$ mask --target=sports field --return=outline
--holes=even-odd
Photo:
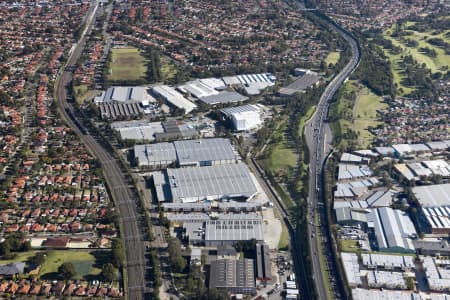
[[[147,69],[146,62],[145,58],[142,56],[137,48],[130,47],[128,48],[116,48],[112,49],[110,66],[108,78],[112,81],[127,81],[140,80],[145,79]]]

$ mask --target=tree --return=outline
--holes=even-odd
[[[123,266],[125,260],[124,249],[123,244],[121,240],[117,238],[114,238],[112,241],[112,249],[113,259],[113,263],[115,267],[119,268]]]
[[[36,255],[30,258],[30,263],[31,263],[38,266],[43,264],[45,261],[45,257],[44,253],[40,252],[39,251]]]
[[[108,281],[113,281],[115,278],[115,271],[114,267],[111,263],[107,263],[103,265],[101,275]]]
[[[69,262],[66,262],[59,266],[58,270],[59,276],[63,279],[71,279],[77,275],[77,273],[73,264]]]
[[[182,255],[181,248],[181,242],[176,238],[171,238],[168,243],[169,257],[170,262],[172,266],[175,270],[177,272],[181,272],[185,269],[186,265],[186,261]]]

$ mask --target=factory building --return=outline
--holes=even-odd
[[[212,138],[210,139],[182,140],[171,143],[148,144],[135,147],[135,157],[139,162],[139,168],[156,169],[159,165],[161,170],[172,164],[172,162],[168,163],[169,158],[175,162],[178,167],[196,167],[211,166],[229,164],[233,164],[237,162],[238,156],[228,139],[218,138]],[[170,134],[191,134],[195,133],[187,129],[182,131],[178,128],[165,133]],[[159,151],[158,149],[166,150],[169,152],[165,155],[154,155],[150,152],[145,152],[146,148],[150,151]],[[161,139],[164,133],[158,133],[154,133],[154,139]],[[160,162],[156,161],[161,158]],[[173,152],[176,155],[173,157]],[[169,138],[169,136],[164,137]]]
[[[375,235],[377,244],[380,251],[409,252],[414,252],[415,250],[412,240],[417,238],[417,233],[412,222],[406,213],[400,210],[395,210],[388,207],[382,207],[384,208],[373,209],[371,214],[368,215],[369,226]]]
[[[220,138],[213,138],[211,139],[203,139],[179,141],[175,141],[174,144],[177,155],[177,159],[179,167],[194,166],[208,166],[228,164],[236,162],[237,156],[231,145],[230,141],[228,139]]]
[[[200,97],[199,99],[206,104],[210,105],[225,104],[243,102],[248,100],[248,97],[242,95],[237,92],[233,91],[222,91],[216,94],[205,96]]]
[[[172,143],[165,143],[150,144],[142,145],[135,145],[134,150],[135,164],[140,168],[144,168],[152,170],[166,168],[175,165],[176,159],[176,154],[175,149]]]
[[[421,207],[421,211],[428,224],[428,233],[442,235],[446,235],[450,234],[450,184],[436,184],[438,185],[419,186],[412,189],[414,195]]]
[[[419,186],[412,188],[412,191],[419,204],[423,207],[433,207],[446,206],[450,206],[450,183],[445,184],[439,184],[435,185]]]
[[[251,295],[256,293],[255,279],[254,274],[254,263],[252,259],[237,260],[227,259],[220,259],[211,262],[209,285],[209,289],[223,289],[231,293]]]
[[[135,102],[144,102],[142,101],[151,102],[157,102],[148,92],[146,87],[139,86],[133,87],[115,86],[109,88],[99,96],[94,98],[94,103],[107,102],[130,102],[128,101]]]
[[[256,128],[262,124],[260,108],[255,105],[246,105],[242,106],[234,107],[222,109],[221,112],[232,122],[234,130],[239,131],[248,131],[252,129]]]
[[[183,110],[187,114],[198,107],[193,103],[187,99],[173,88],[166,85],[160,85],[152,87],[152,92],[158,97],[162,98],[163,101],[168,102],[172,106]]]
[[[158,201],[189,202],[224,199],[248,199],[253,197],[257,193],[257,189],[250,174],[248,167],[241,162],[236,164],[229,164],[200,167],[190,167],[175,169],[168,169],[161,173],[155,173],[153,176],[157,194]]]
[[[245,217],[230,219],[211,220],[206,222],[205,227],[205,233],[204,242],[206,247],[215,247],[227,245],[233,245],[237,242],[250,240],[254,239],[258,242],[263,243],[264,240],[263,235],[263,230],[262,219],[259,215],[255,217]]]
[[[127,121],[115,122],[111,124],[111,128],[118,132],[122,140],[132,140],[145,142],[164,141],[196,138],[199,134],[198,131],[192,128],[183,122],[175,120],[171,120],[164,122],[157,122],[135,121]]]

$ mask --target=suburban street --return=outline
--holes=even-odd
[[[340,73],[329,83],[320,99],[315,113],[311,119],[305,124],[305,133],[307,144],[310,150],[310,165],[308,201],[308,214],[307,218],[309,243],[312,261],[312,275],[316,285],[317,299],[327,299],[327,294],[325,281],[331,281],[331,278],[324,278],[322,268],[327,270],[327,266],[321,266],[321,262],[319,254],[320,247],[323,247],[322,240],[316,237],[316,224],[321,225],[319,211],[326,208],[320,200],[322,199],[323,185],[321,171],[327,156],[332,149],[332,134],[329,126],[325,122],[331,102],[333,96],[357,66],[360,60],[360,52],[356,40],[348,34],[334,25],[330,24],[334,30],[338,32],[349,44],[351,47],[352,56],[350,61]],[[324,230],[329,230],[325,227]]]
[[[102,166],[106,181],[116,205],[119,210],[121,218],[121,235],[124,241],[126,256],[125,268],[127,277],[125,282],[127,290],[128,299],[144,299],[149,298],[150,289],[146,287],[145,276],[146,265],[145,252],[145,244],[143,240],[142,228],[139,225],[139,215],[137,205],[127,179],[121,169],[119,160],[114,158],[112,154],[101,145],[97,139],[89,134],[83,134],[68,114],[67,110],[71,111],[72,115],[75,115],[73,109],[67,102],[67,88],[72,79],[72,73],[63,69],[56,87],[57,102],[61,113],[68,125],[79,135],[81,140],[92,154],[99,160]],[[82,53],[86,38],[90,31],[98,6],[98,2],[91,9],[86,20],[86,28],[79,41],[74,48],[66,64],[66,68],[74,66]]]

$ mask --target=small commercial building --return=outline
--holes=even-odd
[[[254,270],[254,263],[252,259],[235,260],[225,259],[211,261],[209,280],[209,289],[223,289],[231,293],[251,295],[255,294],[256,290]]]
[[[262,124],[260,108],[255,105],[246,105],[242,106],[234,107],[222,109],[221,111],[227,118],[231,120],[234,130],[239,131],[248,131],[258,127]]]

